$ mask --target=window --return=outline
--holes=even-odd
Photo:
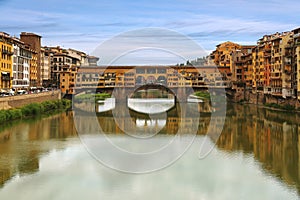
[[[166,73],[166,69],[157,69],[157,73],[162,74]]]
[[[136,68],[136,73],[139,74],[144,74],[145,73],[145,69],[139,69],[141,68],[137,69]]]
[[[147,68],[147,73],[150,74],[155,74],[156,73],[156,69],[150,68],[148,70]]]

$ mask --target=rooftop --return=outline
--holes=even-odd
[[[19,35],[24,36],[36,36],[41,38],[41,36],[34,33],[25,32],[21,32],[21,34]]]

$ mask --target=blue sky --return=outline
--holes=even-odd
[[[0,30],[10,34],[18,36],[21,31],[34,32],[42,35],[42,44],[50,46],[60,45],[66,48],[73,48],[92,53],[97,46],[106,40],[113,37],[118,34],[140,28],[156,27],[169,29],[188,36],[208,51],[213,50],[217,44],[229,40],[243,44],[255,44],[258,39],[265,34],[285,31],[300,27],[300,1],[296,0],[278,1],[280,0],[254,0],[250,1],[242,0],[223,1],[215,0],[159,0],[153,0],[149,1],[143,0],[134,1],[118,0],[76,0],[72,1],[60,0],[0,0],[1,14]]]

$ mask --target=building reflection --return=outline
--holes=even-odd
[[[293,187],[296,186],[300,194],[300,163],[299,159],[300,153],[300,143],[299,139],[300,127],[298,124],[300,115],[293,113],[287,113],[278,111],[274,111],[262,108],[258,108],[252,105],[237,105],[228,104],[227,113],[222,131],[221,135],[217,134],[221,128],[217,126],[222,126],[224,118],[220,116],[211,117],[211,114],[201,114],[200,118],[195,118],[199,120],[197,135],[206,135],[210,126],[212,134],[208,136],[216,143],[218,148],[231,153],[238,152],[242,152],[247,155],[252,156],[261,164],[263,170],[267,173],[269,173]],[[163,119],[151,120],[147,115],[131,112],[128,118],[121,118],[117,124],[112,112],[107,112],[99,114],[96,122],[104,133],[109,134],[124,134],[124,127],[126,127],[127,120],[131,120],[137,127],[143,127],[140,131],[141,134],[146,133],[153,126],[158,129],[160,129],[159,134],[178,134],[179,127],[183,127],[185,133],[191,133],[190,127],[196,123],[193,117],[181,119],[177,113],[176,109],[172,109],[168,114],[165,120],[164,127],[160,126],[158,121]],[[79,124],[86,130],[97,132],[92,121],[93,116],[88,117],[83,117]]]
[[[224,129],[217,143],[218,148],[231,152],[240,151],[253,156],[258,160],[265,171],[282,180],[291,186],[296,186],[299,193],[300,193],[300,165],[299,161],[300,151],[299,152],[300,144],[299,139],[300,127],[298,123],[300,117],[298,114],[276,111],[260,108],[253,109],[253,106],[249,106],[231,105],[229,109],[230,114],[227,117],[225,122]]]
[[[76,136],[76,133],[72,118],[73,118],[71,111],[56,115],[45,118],[32,119],[18,122],[10,126],[4,127],[0,134],[0,153],[1,157],[0,162],[0,188],[9,180],[16,175],[20,176],[37,172],[39,169],[39,161],[40,155],[48,152],[56,148],[63,148],[64,144],[55,142],[67,138]]]
[[[240,152],[254,158],[261,166],[264,172],[268,173],[289,185],[296,188],[300,191],[300,163],[299,159],[300,153],[300,143],[299,138],[300,128],[299,123],[300,115],[298,114],[274,111],[249,105],[228,104],[227,109],[224,127],[222,125],[224,117],[217,115],[213,117],[210,113],[201,113],[199,118],[195,114],[199,111],[190,111],[189,108],[180,108],[191,113],[188,117],[182,118],[177,106],[168,112],[166,116],[151,116],[130,111],[128,116],[122,107],[116,107],[117,111],[110,111],[99,113],[74,111],[60,114],[41,119],[37,119],[21,122],[5,129],[0,134],[0,186],[3,186],[7,180],[17,175],[36,173],[39,169],[39,159],[41,155],[53,149],[60,148],[64,148],[67,143],[63,141],[70,137],[77,137],[77,130],[84,130],[79,134],[99,134],[99,126],[104,133],[109,134],[124,134],[129,120],[137,129],[139,134],[147,134],[150,129],[159,134],[168,134],[172,135],[177,134],[179,129],[182,128],[184,133],[188,134],[193,133],[193,125],[197,124],[197,135],[206,135],[209,129],[211,130],[210,138],[215,142],[220,150],[231,153]],[[113,114],[117,113],[122,116],[117,121]],[[221,135],[217,134],[222,129]]]

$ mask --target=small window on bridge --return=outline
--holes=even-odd
[[[156,73],[156,69],[149,68],[148,70],[147,68],[147,73],[150,74],[155,74]]]
[[[166,73],[166,69],[157,69],[157,73],[161,74],[165,74]]]
[[[139,74],[145,74],[145,69],[136,69],[136,73]]]

